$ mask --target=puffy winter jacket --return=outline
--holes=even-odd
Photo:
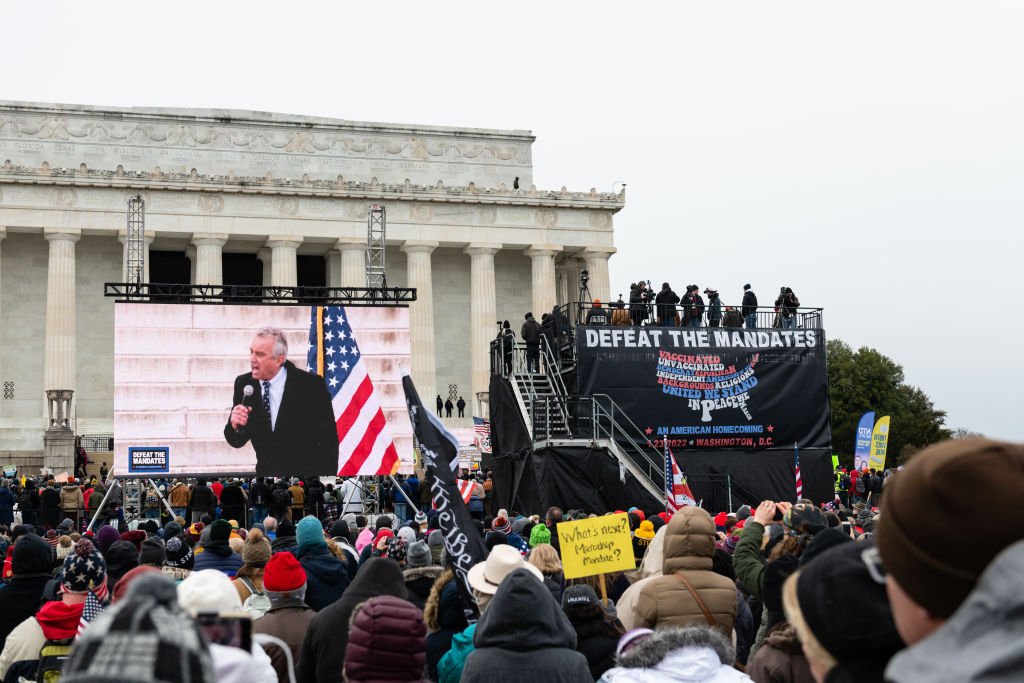
[[[306,602],[314,611],[318,611],[338,600],[350,583],[350,576],[347,563],[331,554],[326,545],[300,546],[292,550],[305,572],[307,580]]]
[[[688,506],[675,513],[666,527],[663,568],[663,576],[653,579],[641,591],[636,604],[637,626],[653,627],[666,624],[680,626],[691,624],[705,625],[709,623],[698,603],[679,575],[683,576],[700,598],[714,621],[713,626],[730,639],[737,610],[735,587],[731,580],[712,571],[712,559],[716,548],[715,525],[709,513],[698,507]]]

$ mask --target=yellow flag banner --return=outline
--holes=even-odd
[[[557,524],[557,532],[559,537],[564,578],[569,579],[599,574],[634,569],[635,565],[628,518],[626,513],[614,515],[607,515],[595,518],[561,523]]]
[[[885,462],[890,423],[890,416],[884,416],[877,421],[872,432],[871,449],[869,460],[869,467],[878,471],[883,470]]]

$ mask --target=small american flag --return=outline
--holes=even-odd
[[[685,476],[679,468],[668,446],[666,438],[665,452],[666,511],[671,514],[676,513],[681,507],[697,505],[689,486]]]
[[[456,481],[460,495],[466,504],[468,504],[470,500],[474,486],[474,482],[467,480],[457,479]]]
[[[84,605],[77,631],[76,638],[80,637],[90,622],[96,619],[105,607],[94,591],[89,591],[86,601]],[[103,584],[104,590],[107,587]]]
[[[387,423],[378,397],[368,374],[344,308],[340,306],[317,306],[312,308],[307,359],[308,370],[324,377],[331,396],[339,439],[338,476],[395,474],[400,464],[390,428]]]
[[[796,494],[798,499],[802,497],[803,489],[802,479],[800,471],[798,446],[796,442],[794,442],[795,462],[795,478]]]
[[[475,434],[474,441],[482,453],[492,454],[491,443],[491,439],[489,421],[485,419],[473,416]]]

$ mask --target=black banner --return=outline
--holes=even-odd
[[[448,561],[452,568],[467,608],[475,613],[476,605],[468,584],[467,575],[470,567],[486,559],[487,549],[458,490],[454,470],[458,461],[458,440],[448,432],[430,410],[425,409],[408,374],[404,374],[402,380],[409,415],[427,471],[432,479],[432,495],[444,541]]]
[[[666,441],[678,455],[682,449],[721,449],[749,451],[790,448],[797,442],[801,448],[829,448],[831,442],[824,332],[817,329],[746,330],[727,328],[613,327],[576,327],[580,394],[608,394],[659,450]]]

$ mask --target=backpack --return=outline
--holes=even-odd
[[[844,474],[845,475],[841,475],[839,483],[839,491],[848,491],[850,487],[851,481],[849,476]]]
[[[285,489],[275,488],[271,494],[271,501],[273,506],[278,507],[287,507],[290,503],[290,498],[289,494]]]
[[[239,579],[250,591],[250,595],[247,597],[242,606],[243,612],[248,615],[254,620],[264,616],[271,607],[271,601],[262,591],[258,591],[247,577],[239,577]]]
[[[854,492],[858,495],[863,495],[865,492],[864,476],[859,477],[854,485]]]
[[[262,506],[266,505],[266,501],[265,486],[257,486],[252,493],[252,502],[254,506]]]
[[[18,499],[19,510],[30,510],[34,509],[33,504],[32,497],[31,493],[26,491],[21,494]]]
[[[38,663],[35,680],[39,683],[50,683],[60,680],[62,668],[70,657],[70,653],[74,642],[74,636],[63,639],[50,639],[46,640],[39,652]]]

